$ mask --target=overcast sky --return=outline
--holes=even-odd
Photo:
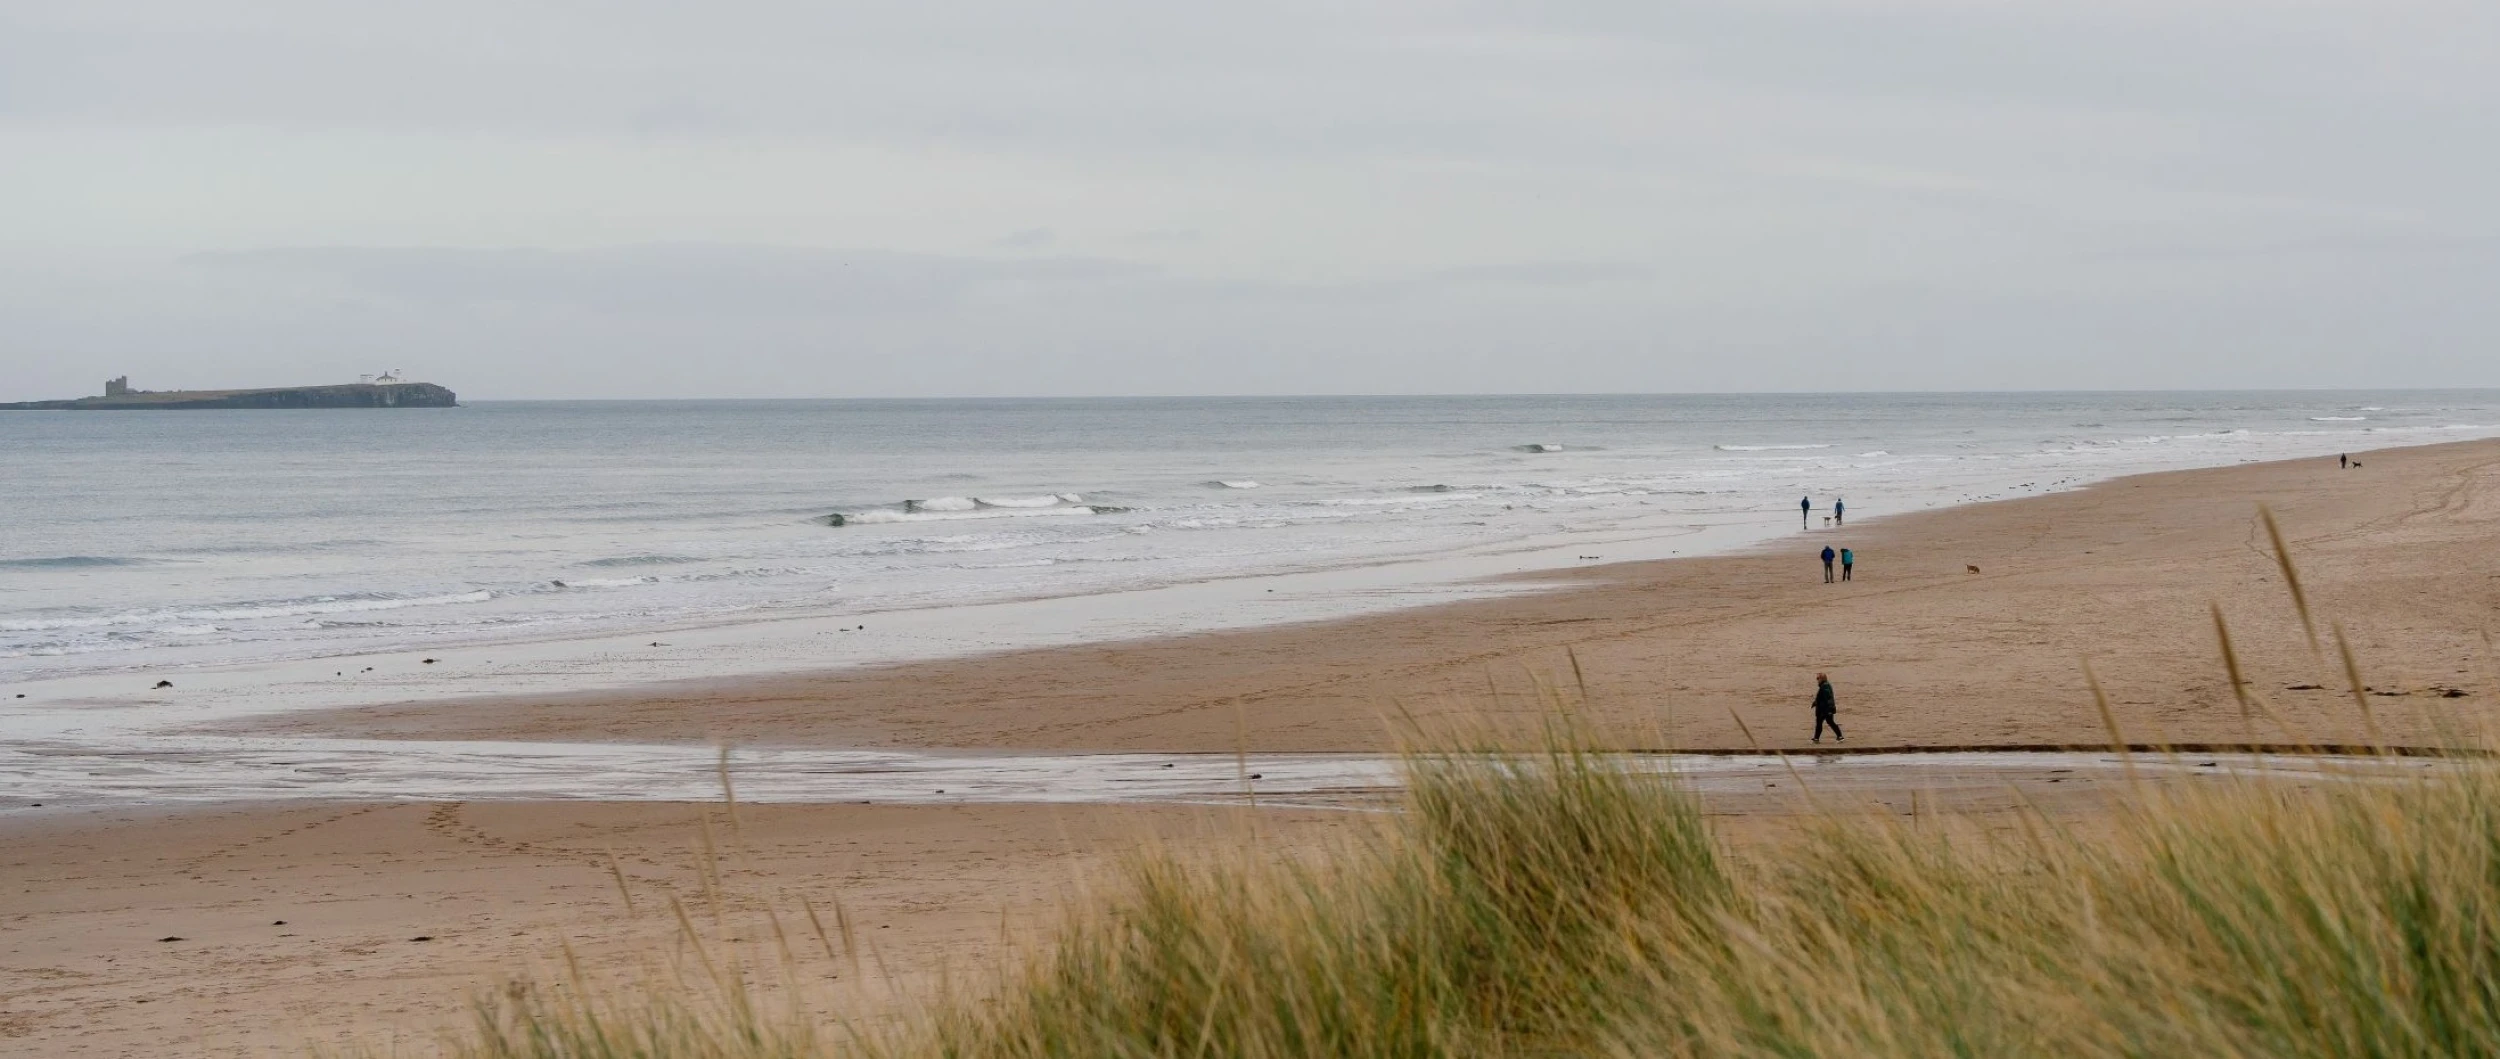
[[[684,0],[0,0],[0,400],[92,394],[109,374],[156,388],[323,383],[395,366],[479,398],[2416,386],[2500,386],[2500,4],[2487,0],[1538,0],[1526,3]]]

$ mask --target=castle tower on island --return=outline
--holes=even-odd
[[[106,381],[104,396],[109,397],[125,397],[133,394],[126,375]]]

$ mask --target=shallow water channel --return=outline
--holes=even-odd
[[[543,800],[702,801],[722,798],[724,768],[741,801],[795,803],[1238,803],[1359,806],[1376,803],[1401,782],[1395,759],[1365,754],[1029,754],[752,747],[714,747],[610,743],[451,742],[159,735],[116,740],[25,741],[0,747],[0,806],[10,810],[282,800]],[[2280,755],[2208,754],[2171,757],[2075,752],[1884,752],[1843,755],[1631,754],[1636,768],[1672,771],[1699,793],[1975,791],[2071,781],[2080,785],[2125,782],[2128,766],[2149,777],[2241,775],[2290,780],[2417,774],[2451,765],[2435,759],[2317,759]]]

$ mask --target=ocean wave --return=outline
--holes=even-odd
[[[0,632],[22,632],[106,628],[140,624],[226,622],[393,610],[405,608],[483,602],[493,599],[494,593],[480,590],[463,593],[416,597],[367,597],[353,598],[321,597],[308,600],[288,601],[191,610],[138,612],[107,616],[0,621]]]
[[[1869,458],[1890,456],[1890,452],[1883,450],[1874,450],[1857,454],[1855,458]]]
[[[1075,494],[1060,494],[1032,497],[1010,497],[1002,498],[980,497],[974,498],[976,506],[1002,508],[1045,508],[1058,506],[1062,504],[1082,505],[1082,498]]]
[[[1565,445],[1550,443],[1531,443],[1514,446],[1512,450],[1529,453],[1551,453],[1565,451]]]
[[[1209,487],[1231,489],[1252,489],[1261,488],[1261,483],[1254,480],[1240,479],[1238,480],[1215,480],[1204,483]]]
[[[822,521],[834,527],[932,522],[1021,517],[1086,516],[1121,510],[1078,505],[1041,508],[974,508],[962,510],[912,510],[874,509],[852,513],[839,513],[823,516]]]
[[[1782,444],[1760,445],[1719,444],[1713,446],[1714,450],[1733,452],[1806,450],[1828,449],[1833,446],[1826,444]]]
[[[1318,504],[1332,506],[1371,506],[1406,505],[1461,501],[1481,498],[1482,494],[1458,492],[1454,493],[1437,493],[1425,496],[1409,495],[1334,498],[1318,500]]]
[[[831,526],[868,525],[1029,516],[1059,516],[1121,513],[1125,508],[1086,504],[1080,494],[1066,493],[1019,497],[960,497],[954,496],[903,500],[899,505],[819,516],[816,520]]]
[[[2369,418],[2365,416],[2313,416],[2308,418],[2314,422],[2350,422],[2365,421]]]
[[[381,611],[416,607],[487,602],[495,596],[491,591],[478,590],[470,592],[418,597],[389,597],[350,599],[322,599],[306,602],[179,612],[177,618],[211,621],[227,621]]]
[[[559,587],[570,588],[603,588],[626,587],[657,582],[655,578],[638,576],[625,578],[596,578],[555,581],[550,583]]]
[[[705,561],[694,557],[664,554],[645,554],[639,555],[612,557],[586,561],[577,565],[594,568],[608,568],[659,565],[676,565],[697,563]]]
[[[158,565],[165,561],[148,558],[80,555],[21,559],[0,559],[0,569],[78,569],[132,567]]]

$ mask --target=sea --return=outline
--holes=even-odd
[[[530,402],[480,401],[445,410],[0,412],[0,684],[101,673],[534,641],[813,615],[855,615],[1104,594],[1300,571],[1415,566],[1436,556],[1505,552],[1570,558],[1704,525],[1728,528],[1711,547],[1740,547],[1792,533],[1843,501],[1852,519],[2075,487],[2119,475],[2500,435],[2500,391],[2268,392]]]

